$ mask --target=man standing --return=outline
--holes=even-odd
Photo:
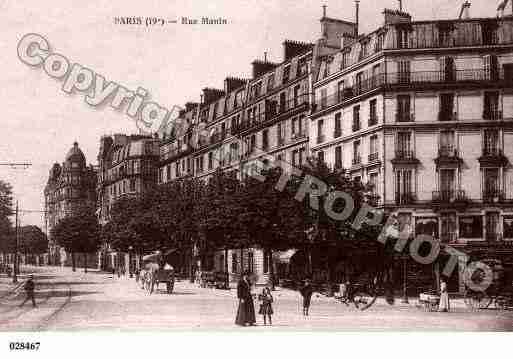
[[[21,303],[20,307],[23,307],[26,302],[30,299],[32,301],[33,307],[36,307],[35,297],[34,294],[35,288],[35,284],[33,280],[33,276],[31,274],[24,286],[25,292],[26,290],[26,297],[22,304]]]
[[[301,288],[300,293],[303,299],[303,315],[308,317],[309,313],[309,309],[311,302],[311,298],[313,293],[313,289],[312,287],[309,279],[305,279],[305,285]]]
[[[251,284],[247,273],[244,273],[243,278],[238,282],[237,289],[237,295],[239,302],[235,324],[242,326],[251,325],[255,325],[256,321],[255,314],[253,299],[251,292]]]

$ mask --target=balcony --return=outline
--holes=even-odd
[[[379,160],[379,153],[372,153],[368,155],[368,162],[371,163],[378,162]]]
[[[449,232],[445,233],[441,233],[440,238],[441,243],[445,244],[449,244],[454,243],[457,241],[457,236],[455,232]]]
[[[495,109],[485,109],[483,112],[483,119],[486,120],[495,121],[499,121],[503,119],[503,115],[502,111]]]
[[[447,111],[440,111],[438,117],[438,121],[444,122],[445,121],[457,121],[458,117],[457,116],[457,112]]]
[[[400,112],[396,113],[396,122],[413,122],[414,120],[414,114],[410,113],[407,113]]]
[[[458,150],[451,145],[444,146],[440,146],[438,151],[438,155],[435,161],[437,168],[453,168],[459,166],[463,161],[459,155]]]
[[[482,156],[478,159],[480,163],[481,167],[503,167],[507,165],[509,161],[501,149],[499,149],[497,145],[483,148]]]
[[[414,204],[416,200],[416,194],[412,192],[408,192],[404,193],[400,192],[396,192],[395,197],[396,206],[397,205],[407,205]]]
[[[483,202],[491,204],[494,203],[499,203],[503,201],[505,197],[504,192],[496,188],[485,188],[483,192]]]
[[[434,191],[432,194],[432,198],[433,206],[435,210],[446,209],[464,209],[468,204],[468,200],[466,196],[465,191],[461,190],[443,190],[441,191]]]
[[[497,242],[502,241],[502,237],[500,233],[492,232],[487,232],[485,236],[485,240],[488,242]]]
[[[411,164],[415,165],[419,163],[420,162],[416,157],[413,151],[409,150],[399,150],[395,152],[395,156],[393,160],[392,158],[392,162],[394,165],[403,164]]]
[[[478,87],[480,83],[494,83],[506,80],[503,69],[498,69],[495,71],[483,69],[462,69],[449,72],[441,71],[426,71],[410,72],[406,73],[402,72],[391,73],[387,74],[386,83],[388,85],[405,85],[409,86],[413,85],[434,84],[446,84],[466,83],[470,85],[475,85]]]
[[[361,165],[361,156],[362,155],[358,154],[356,155],[355,155],[352,161],[352,165],[354,166],[358,166]]]

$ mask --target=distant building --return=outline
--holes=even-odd
[[[86,159],[76,141],[68,152],[62,165],[55,163],[50,171],[48,181],[44,190],[45,202],[45,220],[47,235],[49,239],[49,262],[56,265],[63,264],[68,265],[72,262],[70,256],[54,242],[51,235],[51,231],[61,219],[72,214],[78,206],[88,203],[94,205],[96,202],[96,168],[92,165],[86,166]],[[80,265],[83,256],[77,256],[77,265]],[[88,262],[91,263],[98,262],[96,258]]]
[[[101,138],[98,159],[99,166],[98,170],[97,193],[97,212],[99,220],[102,225],[109,221],[113,204],[120,198],[128,196],[136,196],[142,194],[156,185],[159,156],[159,140],[150,136],[117,134],[113,136],[105,136]],[[110,252],[108,248],[104,248],[103,254],[109,253],[110,258],[103,257],[102,264],[106,269],[121,266],[128,270],[128,254]]]

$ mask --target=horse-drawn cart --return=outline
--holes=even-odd
[[[160,283],[166,283],[166,291],[169,295],[173,292],[175,279],[174,269],[168,264],[163,263],[161,255],[158,252],[157,254],[149,255],[142,258],[145,263],[145,268],[141,271],[140,278],[142,282],[142,288],[146,290],[151,294],[154,292],[155,287],[159,288]]]

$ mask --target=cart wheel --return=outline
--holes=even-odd
[[[506,310],[506,299],[503,297],[497,297],[494,302],[495,308],[499,310]]]
[[[353,298],[353,301],[356,308],[363,311],[373,305],[377,297],[371,295],[367,292],[362,290],[356,292]]]
[[[469,299],[464,302],[471,308],[475,310],[488,308],[492,301],[492,298],[487,295],[486,293],[480,292],[470,292],[466,294],[466,300],[467,298]]]

